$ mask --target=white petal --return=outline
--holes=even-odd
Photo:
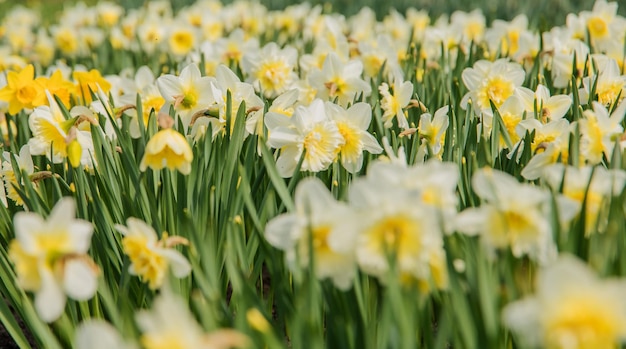
[[[288,178],[292,177],[296,169],[296,167],[303,153],[296,147],[286,147],[282,149],[280,155],[276,162],[277,169],[280,176],[284,178]]]
[[[264,236],[271,245],[279,249],[284,250],[291,249],[294,245],[296,238],[297,223],[298,219],[295,214],[282,214],[269,221],[266,226]]]
[[[297,144],[300,136],[297,131],[283,126],[280,126],[275,129],[271,130],[268,139],[268,144],[270,147],[278,149],[286,146],[293,145]]]
[[[73,197],[63,197],[56,203],[51,212],[47,220],[48,224],[54,225],[67,226],[69,222],[75,218],[75,203]]]
[[[74,344],[74,349],[120,349],[126,347],[120,335],[114,327],[104,321],[98,320],[87,320],[79,325],[76,330]]]
[[[470,208],[465,210],[458,214],[455,220],[454,224],[455,230],[460,232],[471,236],[476,235],[481,233],[486,223],[486,216],[484,210],[480,208]]]
[[[17,212],[14,217],[14,225],[16,238],[22,246],[27,252],[34,252],[38,249],[34,238],[35,234],[45,230],[45,224],[42,218],[37,214],[30,212]]]
[[[87,252],[89,248],[91,243],[91,239],[93,231],[93,226],[91,222],[80,220],[75,220],[70,223],[69,231],[70,230],[74,252],[79,254],[83,254]]]
[[[43,270],[41,273],[41,281],[42,281],[40,290],[35,295],[35,308],[41,319],[45,322],[49,323],[54,321],[60,317],[65,307],[66,302],[66,298],[60,285],[58,285],[51,272],[47,270]]]
[[[183,69],[180,74],[180,80],[184,86],[190,86],[193,82],[193,81],[201,78],[201,74],[199,68],[194,64],[190,64],[183,68]]]
[[[98,284],[96,273],[93,268],[87,261],[77,258],[66,261],[63,273],[63,286],[67,295],[71,298],[80,301],[88,300],[93,297],[96,292]]]
[[[145,66],[141,66],[137,71],[135,75],[135,79],[138,89],[140,89],[141,90],[154,83],[155,79],[154,75],[152,71],[149,67]]]
[[[371,153],[372,154],[378,154],[382,153],[382,148],[374,136],[370,134],[366,131],[364,131],[364,132],[361,136],[361,140],[363,144],[363,149]]]
[[[183,88],[179,78],[173,75],[168,74],[162,76],[157,79],[157,86],[162,96],[167,102],[171,102],[175,100],[175,97],[183,94]]]
[[[351,120],[351,123],[355,125],[362,130],[367,130],[370,124],[372,111],[370,105],[366,103],[359,102],[350,107],[347,112]]]
[[[192,269],[190,264],[188,260],[179,252],[175,250],[171,249],[164,249],[159,252],[168,259],[173,275],[177,278],[183,278],[189,275]]]

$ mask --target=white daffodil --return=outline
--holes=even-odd
[[[45,221],[38,214],[30,212],[19,212],[14,216],[15,238],[11,243],[9,249],[9,257],[14,263],[19,285],[25,290],[35,292],[35,308],[41,319],[47,322],[55,321],[63,312],[66,302],[66,295],[73,299],[81,301],[90,299],[96,293],[98,269],[87,254],[90,244],[93,227],[91,223],[75,218],[75,207],[74,200],[70,198],[63,198],[54,207]]]
[[[334,120],[338,128],[339,132],[343,137],[344,141],[340,148],[339,152],[342,166],[350,173],[355,173],[361,170],[363,162],[363,152],[367,151],[373,154],[381,154],[382,148],[374,137],[367,130],[371,120],[371,108],[369,104],[365,103],[356,103],[346,110],[342,107],[330,102],[325,102],[325,109],[329,119]]]
[[[615,60],[599,54],[595,54],[591,57],[597,70],[597,74],[593,74],[590,76],[583,78],[583,89],[580,89],[579,92],[581,103],[586,103],[595,97],[589,95],[595,85],[595,92],[598,102],[606,107],[620,102],[626,95],[626,75],[623,75],[620,68]]]
[[[248,81],[251,82],[257,91],[262,93],[267,98],[274,98],[291,88],[298,79],[298,77],[294,70],[297,64],[298,53],[296,49],[292,47],[287,47],[280,49],[276,43],[270,42],[258,51],[251,51],[244,53],[242,61],[242,69],[248,76]]]
[[[442,230],[438,224],[437,215],[434,209],[420,201],[421,195],[419,191],[407,189],[379,176],[368,176],[355,180],[350,188],[349,195],[350,204],[356,212],[354,219],[345,219],[340,226],[346,244],[355,239],[357,264],[361,270],[385,282],[392,267],[389,263],[390,258],[394,258],[397,275],[404,284],[416,284],[422,292],[429,292],[432,283],[436,288],[447,288],[448,280],[445,252],[443,245]],[[403,168],[390,164],[397,169]]]
[[[572,73],[574,72],[576,79],[582,78],[582,76],[590,51],[589,47],[583,42],[579,40],[568,40],[570,41],[561,40],[561,36],[554,39],[555,46],[554,55],[551,64],[551,72],[553,83],[555,88],[566,88],[572,80]],[[577,66],[573,66],[575,60]]]
[[[265,135],[264,120],[267,115],[275,115],[269,118],[274,118],[274,120],[282,120],[285,127],[290,124],[289,118],[293,115],[295,106],[298,100],[299,92],[297,89],[291,89],[275,98],[266,113],[264,115],[262,111],[252,113],[246,120],[246,130],[251,134],[255,134],[264,139]],[[261,149],[262,143],[258,142],[258,154],[261,155]]]
[[[178,348],[206,348],[225,349],[246,346],[249,340],[246,336],[233,330],[220,330],[210,333],[206,333],[190,312],[188,304],[179,296],[175,295],[170,289],[164,288],[159,296],[155,298],[151,309],[142,311],[136,314],[135,319],[142,334],[140,340],[142,348],[147,349]]]
[[[187,245],[188,241],[181,237],[163,235],[161,239],[158,238],[156,233],[152,227],[143,221],[136,218],[131,217],[126,220],[126,226],[116,224],[115,228],[123,234],[122,244],[125,254],[129,256],[131,263],[129,270],[130,274],[139,276],[143,281],[148,283],[151,289],[161,288],[169,267],[176,278],[183,278],[190,274],[191,270],[191,265],[184,256],[172,247],[180,244]]]
[[[492,26],[486,31],[484,39],[489,47],[490,53],[494,56],[499,52],[503,55],[510,57],[519,62],[526,58],[535,56],[539,49],[539,42],[538,37],[528,30],[528,19],[526,15],[522,14],[517,16],[510,21],[506,21],[497,19],[493,21]]]
[[[156,84],[156,80],[152,71],[146,66],[142,66],[136,71],[134,82],[134,88],[126,87],[125,92],[119,99],[120,107],[131,106],[140,107],[135,105],[137,101],[137,94],[140,98],[144,128],[147,127],[150,115],[154,112],[155,114],[159,112],[165,103],[165,99],[161,94]],[[139,138],[141,134],[139,127],[140,125],[136,110],[128,109],[123,112],[131,116],[129,130],[131,137],[135,138]]]
[[[457,230],[468,235],[480,235],[481,241],[490,252],[500,249],[510,248],[514,256],[519,257],[526,255],[541,263],[548,263],[556,257],[557,250],[553,239],[551,226],[544,207],[549,201],[549,193],[531,185],[521,184],[513,177],[505,173],[487,168],[479,171],[472,177],[472,189],[484,201],[479,208],[469,208],[461,212],[457,218]]]
[[[569,255],[562,255],[555,263],[538,272],[535,294],[509,304],[504,309],[502,315],[504,324],[518,335],[520,342],[530,347],[555,348],[615,348],[626,339],[626,303],[623,296],[626,291],[626,283],[622,280],[611,279],[600,280],[590,268],[577,258]]]
[[[494,62],[491,62],[483,60],[476,62],[473,67],[464,69],[462,76],[463,81],[469,92],[462,98],[461,105],[465,110],[470,99],[474,105],[474,110],[478,113],[491,109],[491,101],[496,107],[500,107],[515,91],[523,82],[525,77],[525,73],[523,69],[519,64],[511,63],[506,59],[500,59]]]
[[[336,287],[344,290],[351,287],[356,271],[353,242],[347,241],[341,236],[345,233],[337,228],[337,224],[351,213],[345,205],[335,200],[321,181],[314,177],[300,182],[296,190],[295,198],[296,212],[281,215],[271,220],[265,228],[265,238],[273,246],[285,251],[286,261],[290,268],[306,268],[312,259],[315,275],[320,279],[331,278]]]
[[[582,11],[580,14],[581,21],[585,27],[583,30],[589,33],[589,40],[594,49],[598,51],[602,51],[606,49],[614,37],[623,36],[623,25],[619,25],[622,21],[623,17],[617,15],[618,6],[618,2],[608,2],[605,0],[597,0],[594,4],[592,11]]]
[[[626,113],[626,102],[622,102],[611,115],[605,107],[600,103],[593,101],[593,110],[587,110],[583,112],[583,118],[579,120],[580,132],[582,136],[580,142],[581,152],[585,159],[591,164],[597,164],[601,162],[604,156],[610,160],[616,139],[625,131],[621,123]]]
[[[76,128],[79,118],[65,119],[60,108],[52,96],[48,93],[49,106],[36,107],[29,117],[29,125],[32,135],[28,143],[30,147],[30,151],[32,155],[45,155],[55,163],[61,163],[66,157],[77,155],[71,153],[70,143],[75,140],[79,145],[78,158],[81,164],[87,167],[92,168],[93,143],[91,133],[88,131]]]
[[[575,123],[570,124],[566,119],[559,119],[544,125],[535,119],[527,119],[519,123],[517,130],[520,137],[527,132],[535,131],[535,136],[531,144],[531,148],[533,152],[533,156],[526,166],[522,169],[521,174],[525,179],[532,180],[539,178],[543,170],[546,166],[556,163],[559,158],[565,163],[569,160],[569,143],[571,132],[575,125]]]
[[[216,70],[216,81],[211,87],[213,95],[215,99],[215,105],[211,106],[210,110],[217,110],[218,117],[208,118],[208,122],[212,125],[213,135],[214,137],[221,132],[225,131],[227,119],[230,119],[230,127],[232,133],[239,108],[244,101],[246,108],[245,117],[258,118],[257,114],[263,113],[264,104],[260,97],[255,94],[253,86],[248,83],[242,82],[234,72],[224,65],[219,65]],[[231,115],[227,115],[227,96],[229,92],[231,96]],[[246,127],[245,134],[247,137],[249,131]]]
[[[322,69],[312,71],[309,75],[309,81],[311,85],[317,89],[317,97],[325,100],[337,98],[339,103],[344,106],[354,101],[357,96],[362,95],[366,97],[370,95],[371,91],[370,85],[361,78],[363,67],[362,63],[356,60],[352,60],[344,64],[334,52],[330,52],[326,57]]]
[[[265,124],[269,131],[268,143],[271,147],[282,150],[276,164],[281,177],[292,177],[303,152],[305,156],[300,170],[318,172],[326,169],[335,159],[345,141],[335,121],[329,119],[324,107],[324,103],[317,98],[309,107],[298,106],[291,118],[278,114],[265,115]]]
[[[176,76],[171,74],[162,75],[157,79],[156,83],[162,95],[166,102],[172,104],[180,117],[185,128],[189,125],[194,114],[199,111],[208,108],[216,101],[215,97],[212,93],[211,84],[215,83],[215,79],[210,77],[202,77],[200,71],[196,65],[190,64],[181,71],[180,76]]]
[[[448,117],[449,106],[445,106],[440,108],[435,112],[434,116],[429,113],[425,113],[421,115],[418,127],[419,134],[422,139],[421,148],[426,148],[429,147],[432,152],[431,156],[441,156],[442,146],[443,148],[445,134],[449,124],[449,115]],[[421,153],[426,153],[425,149]]]
[[[454,227],[454,219],[457,213],[458,198],[456,192],[459,175],[459,169],[456,164],[449,162],[443,162],[433,159],[421,164],[409,166],[381,161],[376,161],[369,166],[367,176],[374,182],[388,182],[412,194],[419,202],[435,209],[436,216],[445,233],[452,234]]]
[[[413,94],[413,84],[409,81],[404,81],[400,78],[396,77],[393,84],[393,94],[390,92],[388,83],[383,82],[379,88],[379,91],[382,97],[381,106],[383,113],[382,118],[385,127],[390,128],[394,117],[396,118],[398,126],[402,129],[408,129],[409,125],[404,109],[409,103]]]
[[[382,73],[384,77],[389,76],[389,72],[401,70],[396,48],[390,35],[380,33],[374,39],[373,37],[366,40],[358,40],[358,47],[359,57],[364,67],[364,74],[366,78],[377,78],[384,64],[384,69]],[[367,35],[371,35],[371,26],[363,26],[361,22],[355,22],[356,30],[364,31]],[[356,32],[351,32],[351,38],[359,34]]]
[[[546,86],[539,84],[534,92],[527,88],[523,87],[517,88],[515,95],[520,98],[524,106],[525,111],[531,114],[536,112],[536,118],[545,123],[549,122],[551,120],[561,119],[567,112],[570,108],[572,103],[572,96],[560,95],[550,96],[550,92]]]

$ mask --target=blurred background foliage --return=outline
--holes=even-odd
[[[373,9],[380,19],[386,15],[393,8],[403,13],[410,7],[426,10],[434,19],[444,14],[449,14],[456,10],[469,11],[480,8],[490,22],[496,19],[509,20],[521,13],[528,15],[531,26],[542,30],[546,30],[556,25],[564,25],[567,13],[577,13],[584,10],[591,10],[595,0],[529,0],[523,1],[513,0],[383,0],[309,0],[313,4],[322,4],[327,11],[339,12],[346,15],[356,14],[362,7],[367,6]],[[21,5],[40,10],[46,16],[45,21],[50,23],[63,8],[75,4],[76,0],[27,0],[23,1],[7,0],[0,0],[0,16],[13,6]],[[303,1],[285,0],[258,0],[270,9],[281,9],[292,4],[299,3]],[[151,0],[112,0],[127,8],[135,8],[143,6],[145,2]],[[172,7],[176,10],[194,2],[196,0],[171,0]],[[618,10],[621,15],[626,15],[626,5],[622,5]],[[98,0],[82,0],[89,5],[97,4]],[[222,0],[223,3],[229,3],[234,0]]]

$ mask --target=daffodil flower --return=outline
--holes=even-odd
[[[482,60],[475,63],[473,67],[464,69],[462,75],[462,79],[469,91],[463,98],[460,104],[465,110],[470,99],[474,105],[474,109],[477,114],[487,110],[491,110],[491,102],[498,108],[508,99],[523,82],[525,77],[525,72],[519,64],[511,63],[506,59],[500,59],[494,62]]]
[[[335,159],[345,141],[336,123],[328,117],[323,102],[317,98],[309,107],[298,106],[292,117],[288,118],[280,114],[266,115],[265,122],[269,132],[268,143],[271,147],[282,149],[276,165],[281,176],[290,178],[294,173],[295,169],[304,151],[304,158],[301,169],[305,171],[319,172],[327,168]]]
[[[242,61],[242,68],[249,77],[248,82],[252,83],[256,91],[261,93],[267,98],[275,98],[289,89],[299,79],[294,70],[297,63],[298,53],[296,49],[292,47],[287,47],[280,49],[276,43],[270,42],[260,50],[256,51],[245,52]]]
[[[325,100],[337,98],[340,104],[344,106],[353,101],[357,95],[369,96],[371,92],[371,88],[369,84],[361,79],[363,68],[362,62],[356,60],[352,60],[344,64],[334,52],[330,52],[326,57],[322,68],[311,72],[309,76],[309,81],[311,85],[317,89],[317,97]]]
[[[542,174],[541,178],[546,181],[553,190],[557,191],[561,188],[564,197],[572,202],[575,211],[572,217],[577,214],[585,216],[585,234],[588,236],[594,232],[603,231],[607,228],[605,225],[608,220],[608,206],[612,197],[620,195],[623,191],[626,180],[626,172],[614,169],[608,170],[603,167],[599,166],[595,168],[588,166],[577,168],[560,164],[554,164],[545,168]],[[580,212],[584,206],[586,212]]]
[[[9,249],[9,256],[15,266],[19,284],[25,290],[35,292],[35,308],[41,319],[47,322],[55,321],[62,313],[66,303],[66,295],[73,299],[81,301],[89,299],[96,293],[98,269],[87,254],[93,229],[92,223],[75,218],[75,207],[74,200],[70,198],[63,198],[54,207],[45,221],[38,214],[30,212],[19,212],[14,217],[14,222],[16,238],[11,243]]]
[[[196,65],[191,64],[182,69],[179,77],[171,74],[162,75],[157,79],[156,83],[166,103],[172,104],[180,117],[185,129],[189,124],[194,114],[199,111],[207,108],[215,102],[215,98],[212,94],[211,85],[216,79],[209,77],[202,77],[200,71]]]
[[[362,168],[363,162],[363,152],[367,151],[373,154],[379,154],[383,150],[374,137],[367,130],[371,120],[371,107],[366,103],[356,103],[346,110],[340,106],[330,102],[325,102],[325,108],[326,112],[330,119],[335,121],[338,128],[339,132],[344,138],[344,142],[339,151],[342,166],[350,173],[356,173]]]
[[[409,81],[404,81],[400,78],[396,77],[393,84],[393,95],[390,91],[388,83],[383,82],[379,88],[379,91],[382,97],[381,106],[383,113],[382,118],[385,127],[390,128],[394,117],[396,118],[398,126],[402,129],[406,129],[410,127],[404,109],[409,103],[413,94],[413,84]]]
[[[427,293],[431,288],[431,283],[438,288],[447,288],[448,278],[445,253],[443,246],[442,228],[439,224],[435,208],[421,201],[422,194],[426,194],[425,188],[407,187],[403,178],[408,178],[411,169],[394,163],[386,164],[381,163],[375,166],[384,166],[386,170],[377,169],[370,175],[354,180],[349,191],[349,202],[355,213],[350,219],[343,219],[338,229],[343,232],[341,244],[346,245],[354,244],[358,266],[364,272],[385,282],[391,269],[390,258],[395,260],[397,277],[408,285],[416,284],[422,292]]]
[[[23,109],[31,109],[38,105],[42,105],[45,101],[45,96],[44,91],[41,86],[35,82],[34,75],[34,68],[32,64],[28,65],[18,72],[11,71],[7,73],[7,85],[0,89],[0,101],[5,101],[10,105],[8,110],[10,114],[16,114]]]
[[[520,341],[530,347],[559,348],[610,348],[619,347],[626,337],[626,304],[623,296],[626,291],[626,284],[621,280],[610,279],[600,280],[590,268],[577,258],[569,255],[562,255],[556,262],[539,271],[535,294],[509,304],[504,309],[502,315],[504,324],[519,336]]]
[[[348,289],[352,284],[356,271],[353,244],[345,244],[340,240],[343,232],[337,229],[337,225],[349,212],[345,204],[340,203],[335,200],[321,181],[315,178],[306,179],[299,183],[295,193],[296,212],[281,215],[271,220],[265,228],[265,238],[272,245],[286,252],[285,259],[290,268],[306,268],[309,264],[309,259],[313,261],[315,274],[319,279],[330,278],[339,289]],[[311,257],[309,250],[313,253]]]
[[[591,164],[597,164],[601,162],[604,156],[609,159],[612,153],[615,141],[621,134],[625,130],[621,124],[626,112],[626,101],[621,103],[610,116],[607,109],[601,103],[593,101],[593,110],[586,110],[583,114],[584,118],[579,120],[580,130],[582,136],[580,142],[581,152],[587,161]]]
[[[191,271],[191,266],[187,260],[180,252],[176,251],[173,247],[180,244],[188,244],[187,240],[183,238],[174,236],[169,237],[165,234],[160,240],[153,228],[141,220],[132,217],[127,219],[126,226],[116,224],[115,228],[123,234],[122,245],[124,249],[124,253],[129,256],[131,263],[129,270],[130,274],[139,276],[143,281],[148,283],[151,289],[156,289],[160,288],[170,267],[174,276],[178,278],[182,278],[188,275]]]
[[[156,297],[150,310],[145,310],[138,313],[135,318],[138,326],[142,333],[140,339],[142,348],[147,349],[190,348],[204,348],[227,349],[234,347],[242,347],[248,344],[248,337],[236,331],[224,329],[206,333],[190,313],[189,308],[182,298],[174,294],[166,287],[157,298]]]
[[[472,189],[484,202],[479,208],[469,208],[461,212],[457,218],[457,231],[470,235],[480,235],[482,242],[489,252],[493,252],[498,249],[510,249],[513,255],[517,257],[527,255],[541,263],[550,263],[556,256],[557,250],[553,238],[553,234],[546,210],[546,204],[549,198],[549,193],[534,186],[519,183],[515,178],[505,173],[487,168],[479,171],[472,178]]]
[[[149,167],[154,170],[160,170],[166,167],[171,170],[177,170],[183,174],[188,175],[191,171],[191,162],[193,159],[193,152],[186,138],[181,134],[171,128],[166,128],[161,130],[151,137],[146,146],[144,155],[142,159],[139,167],[141,171],[145,171]]]

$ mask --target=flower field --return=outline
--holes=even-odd
[[[94,349],[127,348],[626,348],[626,19],[618,14],[618,3],[599,0],[590,8],[555,19],[556,24],[540,30],[526,15],[488,21],[481,9],[434,17],[422,8],[380,14],[365,6],[353,15],[341,15],[330,7],[305,3],[271,10],[256,2],[201,1],[173,10],[168,1],[152,1],[132,10],[110,2],[67,6],[56,18],[42,22],[42,12],[18,6],[7,12],[0,26],[0,123],[2,153],[0,175],[0,322],[17,347]]]

